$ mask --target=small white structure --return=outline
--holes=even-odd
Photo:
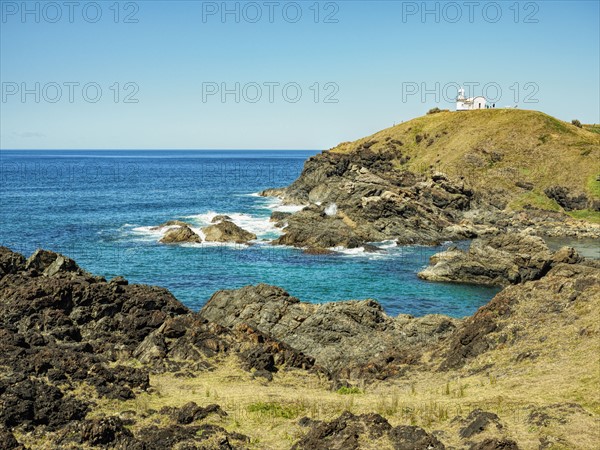
[[[480,96],[469,98],[465,98],[464,93],[464,88],[461,87],[458,92],[458,96],[456,100],[456,110],[459,111],[471,110],[482,109],[486,109],[486,100],[484,97]]]

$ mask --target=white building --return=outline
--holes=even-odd
[[[480,96],[469,98],[465,98],[464,94],[465,90],[461,87],[458,92],[458,96],[456,100],[456,110],[459,111],[482,109],[486,109],[486,100],[484,97]]]

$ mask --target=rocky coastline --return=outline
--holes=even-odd
[[[467,148],[451,125],[477,133],[482,128],[475,115],[437,113],[308,158],[300,177],[287,188],[268,189],[260,193],[303,208],[293,213],[274,212],[270,219],[282,234],[270,243],[295,247],[314,254],[327,254],[343,247],[382,251],[372,244],[389,240],[400,245],[436,245],[445,241],[473,240],[467,251],[453,247],[436,255],[418,276],[426,281],[496,285],[504,288],[474,315],[459,320],[441,315],[390,317],[376,300],[364,299],[316,304],[296,298],[281,288],[264,284],[215,292],[200,311],[191,311],[164,288],[129,283],[123,276],[107,279],[89,273],[67,256],[41,249],[27,257],[0,246],[0,447],[8,449],[87,449],[160,450],[288,448],[297,449],[360,449],[365,448],[499,450],[567,448],[587,449],[597,445],[600,407],[598,361],[600,290],[600,263],[568,247],[550,251],[542,237],[600,238],[600,222],[576,217],[596,218],[600,204],[590,185],[589,157],[598,153],[598,140],[591,132],[568,127],[538,112],[480,112],[491,120],[511,120],[510,135],[482,135]],[[164,245],[215,243],[251,245],[258,237],[234,223],[230,216],[218,215],[202,228],[174,219],[152,228]],[[575,166],[551,179],[545,175],[563,164],[561,151],[545,170],[517,165],[555,148],[570,148]],[[523,119],[544,138],[516,133]],[[453,162],[442,169],[436,164],[444,159]]]
[[[403,315],[389,317],[375,300],[351,301],[318,305],[302,302],[279,288],[266,285],[250,286],[234,291],[217,291],[201,311],[193,313],[162,288],[130,284],[120,276],[108,281],[88,273],[68,257],[40,249],[27,258],[4,247],[0,249],[0,366],[0,431],[6,449],[37,448],[32,443],[44,437],[44,448],[249,448],[251,437],[227,428],[227,408],[211,403],[190,402],[148,413],[157,423],[149,426],[146,419],[126,413],[95,415],[95,403],[110,400],[117,405],[151,393],[153,373],[201,379],[232,356],[252,381],[276,384],[279,376],[296,370],[327,379],[331,390],[409,379],[424,374],[447,373],[480,364],[481,357],[507,347],[518,353],[519,364],[536,357],[526,329],[548,314],[555,320],[585,320],[572,314],[575,309],[596,305],[600,298],[600,267],[568,250],[550,254],[551,266],[535,276],[517,279],[472,317],[462,320],[439,316],[414,317]],[[290,448],[364,448],[364,439],[380,440],[384,448],[420,448],[422,442],[433,448],[446,448],[443,436],[409,424],[393,427],[381,414],[361,415],[346,413],[330,421],[306,419],[298,426],[306,430]],[[493,433],[493,437],[472,441],[481,431],[473,431],[457,439],[473,443],[470,448],[519,448],[518,433]],[[597,339],[598,330],[586,328],[580,339]],[[520,320],[522,332],[514,334],[513,321]],[[527,238],[522,240],[536,250],[539,243]],[[476,414],[464,423],[481,418]],[[481,429],[491,430],[485,421]]]

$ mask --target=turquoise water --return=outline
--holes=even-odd
[[[132,282],[158,285],[170,289],[178,299],[193,309],[199,309],[216,290],[263,282],[280,286],[304,301],[318,302],[370,298],[378,300],[389,314],[407,313],[418,316],[431,313],[446,314],[457,317],[469,315],[492,298],[498,288],[423,282],[415,274],[427,264],[428,258],[444,247],[398,247],[390,242],[377,244],[386,252],[371,255],[356,249],[335,255],[307,255],[298,249],[271,246],[268,242],[280,233],[268,220],[272,210],[294,210],[280,205],[276,198],[261,198],[255,194],[266,188],[288,185],[300,174],[304,160],[317,152],[311,151],[55,151],[0,151],[0,243],[28,255],[39,246],[72,256],[85,270],[107,277],[122,275]],[[204,244],[173,246],[158,244],[161,234],[150,228],[168,220],[181,219],[200,229],[217,213],[230,215],[236,223],[259,236],[253,246]]]

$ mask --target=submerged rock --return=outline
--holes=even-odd
[[[202,231],[205,235],[205,240],[208,242],[230,242],[242,244],[257,238],[255,234],[249,232],[243,229],[232,222],[225,219],[216,224],[202,228]]]

